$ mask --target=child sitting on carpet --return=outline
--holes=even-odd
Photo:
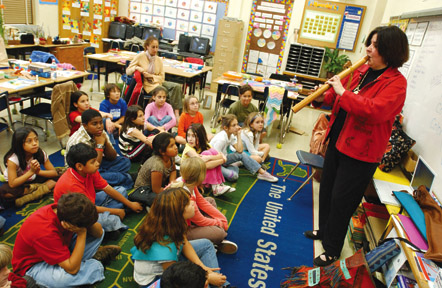
[[[187,96],[184,100],[183,105],[183,112],[179,118],[178,127],[178,134],[175,138],[177,143],[184,145],[186,144],[186,133],[190,126],[195,123],[199,123],[203,125],[204,119],[202,114],[199,110],[199,106],[198,98],[192,94],[191,96]],[[208,137],[209,141],[213,136],[213,135],[209,133]]]
[[[7,201],[15,201],[15,206],[20,207],[33,200],[39,199],[52,190],[56,183],[53,179],[58,178],[58,173],[49,159],[47,154],[39,146],[39,141],[37,132],[33,129],[29,127],[20,127],[13,133],[10,150],[4,155],[4,163],[6,167],[4,175],[7,182],[0,187],[0,194],[1,198]],[[44,165],[44,169],[40,168]]]
[[[71,128],[70,136],[76,132],[80,127],[82,122],[81,120],[81,116],[83,112],[89,109],[95,109],[91,107],[89,101],[87,93],[83,91],[76,91],[71,94],[71,101],[69,117]],[[103,112],[100,112],[103,118],[112,118],[112,114]]]
[[[115,141],[114,139],[118,137],[122,124],[124,120],[127,108],[128,108],[126,103],[120,96],[121,92],[118,86],[113,83],[108,83],[104,88],[104,92],[105,98],[100,104],[99,110],[108,113],[112,115],[112,118],[107,118],[105,121],[105,128],[109,135],[113,144]]]
[[[21,276],[27,275],[33,278],[39,286],[50,287],[76,287],[93,284],[104,279],[104,268],[102,262],[113,259],[121,252],[121,248],[115,245],[99,247],[103,239],[103,229],[97,221],[97,209],[85,195],[78,193],[70,193],[62,195],[57,204],[51,204],[40,208],[25,219],[16,237],[13,251],[12,266],[15,273]]]
[[[183,261],[181,262],[177,262],[168,267],[163,273],[160,279],[153,283],[147,288],[174,288],[178,287],[195,288],[207,288],[209,284],[207,277],[207,272],[200,266],[192,262],[188,261]]]
[[[156,196],[162,192],[167,185],[176,179],[176,175],[175,156],[179,153],[173,136],[168,132],[157,134],[152,143],[153,149],[153,154],[140,168],[134,187],[135,189],[141,186],[145,186],[148,190],[146,194],[146,202],[147,206],[151,206]]]
[[[71,147],[66,158],[68,164],[70,168],[61,176],[54,189],[54,202],[57,203],[62,195],[69,192],[73,192],[85,194],[91,202],[96,205],[99,216],[98,221],[106,232],[118,231],[127,228],[121,221],[125,216],[124,206],[138,213],[142,211],[142,206],[137,202],[132,202],[127,199],[127,190],[120,186],[115,189],[108,184],[100,175],[98,171],[99,164],[97,161],[97,151],[91,147],[83,143],[79,143]],[[111,233],[116,237],[120,233]]]
[[[152,92],[152,102],[147,105],[145,109],[145,128],[149,131],[153,131],[156,129],[162,132],[168,131],[176,125],[176,120],[174,112],[172,106],[168,103],[166,103],[167,94],[167,90],[162,86],[157,86]]]
[[[270,182],[278,182],[278,178],[273,176],[262,168],[260,164],[245,153],[243,151],[243,145],[241,140],[237,142],[237,137],[241,138],[241,129],[239,126],[235,115],[228,114],[222,117],[221,122],[222,131],[216,134],[210,143],[214,148],[225,155],[227,159],[226,163],[223,165],[222,170],[223,176],[229,181],[236,181],[238,178],[239,169],[236,162],[241,161],[241,162],[249,172],[253,174],[258,173],[258,179]]]
[[[233,103],[228,110],[228,114],[232,114],[236,116],[239,123],[238,124],[242,127],[248,115],[253,112],[258,112],[258,108],[251,102],[253,98],[253,90],[251,86],[247,84],[244,85],[239,88],[239,100]]]
[[[187,225],[186,221],[194,216],[195,211],[194,204],[186,190],[182,188],[169,188],[158,195],[144,221],[134,239],[135,246],[131,250],[132,257],[134,261],[134,278],[137,283],[146,287],[161,277],[164,270],[177,261],[184,261],[188,260],[202,267],[208,274],[208,279],[210,284],[216,286],[227,284],[226,277],[220,273],[214,272],[218,269],[218,262],[213,244],[207,239],[194,240],[189,242],[186,237]]]
[[[187,143],[183,152],[182,155],[183,160],[192,157],[200,157],[204,160],[207,171],[206,176],[202,184],[212,186],[212,191],[214,196],[219,196],[228,192],[234,192],[235,188],[223,185],[225,181],[220,166],[226,162],[226,157],[215,149],[209,145],[205,129],[203,125],[199,123],[195,123],[191,125],[187,131]]]
[[[183,160],[180,171],[181,171],[181,176],[183,181],[176,182],[171,184],[171,187],[184,187],[190,194],[190,198],[194,203],[195,215],[187,220],[189,227],[187,233],[187,239],[192,240],[205,238],[210,240],[217,246],[217,250],[223,253],[230,254],[236,253],[237,249],[237,245],[230,241],[226,240],[228,225],[226,217],[218,210],[214,199],[210,197],[203,197],[200,193],[198,189],[206,177],[206,167],[204,162],[201,158],[197,157],[195,158]]]
[[[143,132],[144,118],[144,113],[142,107],[136,105],[132,105],[127,109],[125,117],[119,138],[119,146],[121,154],[125,156],[131,160],[131,162],[139,162],[144,163],[152,154],[152,142],[155,136],[154,135],[148,137],[147,138]]]
[[[10,271],[8,267],[11,263],[12,257],[12,251],[10,247],[4,244],[0,244],[0,288],[8,288],[13,287],[17,288],[36,287],[35,281],[31,277],[27,276],[22,277],[15,274]]]
[[[270,149],[270,145],[266,143],[260,143],[261,137],[264,127],[264,118],[260,113],[256,112],[252,112],[246,119],[244,127],[241,132],[241,138],[245,146],[244,152],[250,155],[250,157],[260,163],[264,162],[264,160],[268,157]]]
[[[131,189],[133,186],[133,181],[131,176],[127,173],[131,167],[131,163],[129,159],[118,155],[111,142],[106,132],[104,132],[102,117],[98,111],[90,109],[83,112],[82,117],[82,126],[69,139],[66,146],[66,156],[69,152],[70,147],[79,143],[84,143],[90,146],[96,150],[98,154],[97,159],[101,176],[113,187],[122,186],[127,189]]]

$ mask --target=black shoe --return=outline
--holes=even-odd
[[[313,240],[321,240],[321,238],[319,234],[319,231],[317,230],[308,230],[303,233],[306,238]],[[316,232],[316,234],[315,234],[312,232]]]
[[[114,241],[118,240],[121,234],[122,233],[118,230],[114,231],[105,232],[104,240],[109,241]]]
[[[331,256],[324,252],[324,253],[315,258],[313,261],[314,266],[322,267],[327,266],[331,264],[337,260],[340,259],[336,256]],[[321,257],[323,255],[325,255],[326,260],[322,260]]]

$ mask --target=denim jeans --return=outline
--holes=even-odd
[[[238,179],[239,168],[235,166],[231,166],[230,164],[240,161],[242,161],[245,167],[250,173],[255,174],[256,174],[261,167],[261,165],[244,152],[240,153],[234,152],[235,153],[230,153],[226,155],[227,160],[225,164],[223,164],[222,169],[223,176],[229,181],[236,181],[236,179]]]
[[[134,183],[130,175],[127,173],[131,167],[131,163],[129,159],[121,156],[117,156],[114,160],[110,161],[103,159],[100,165],[99,171],[101,176],[107,181],[109,185],[113,186],[122,186],[127,189],[131,189]]]
[[[164,126],[164,125],[172,120],[172,117],[168,115],[166,115],[160,120],[158,120],[155,116],[151,116],[148,118],[148,122],[154,126],[157,127]]]
[[[211,241],[207,239],[200,239],[196,240],[192,240],[188,242],[191,244],[199,258],[205,266],[206,266],[210,268],[219,268],[218,259],[217,261],[216,251]],[[181,253],[179,257],[180,262],[181,261],[187,261],[187,258]],[[229,281],[226,281],[224,285],[229,285]],[[212,287],[214,286],[209,286]]]
[[[104,231],[101,238],[97,238],[87,235],[85,247],[80,269],[77,274],[73,275],[68,273],[58,265],[50,265],[44,261],[36,264],[29,269],[25,274],[31,277],[40,285],[50,287],[74,287],[93,284],[104,279],[104,267],[100,262],[92,258],[96,252],[102,241],[104,236]],[[75,246],[76,240],[75,234],[69,248],[72,252]]]
[[[112,231],[116,231],[120,229],[127,229],[128,227],[122,223],[120,217],[116,215],[112,215],[108,212],[98,214],[99,217],[97,221],[102,225],[104,231],[108,232]],[[107,194],[103,191],[96,192],[96,198],[95,202],[96,206],[101,206],[111,208],[124,209],[124,205],[120,202],[112,198]],[[117,186],[113,188],[116,190],[126,198],[127,198],[127,190],[121,186]]]

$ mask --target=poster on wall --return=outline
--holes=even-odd
[[[327,1],[319,0],[311,1],[307,0],[305,5],[299,33],[298,42],[301,43],[316,46],[341,49],[345,50],[354,51],[357,41],[361,24],[365,13],[366,7],[362,6],[338,2],[333,2],[333,6]]]
[[[283,50],[287,39],[287,34],[293,6],[294,0],[271,0],[267,1],[261,0],[253,0],[252,9],[249,24],[245,50],[242,66],[242,72],[247,73],[254,73],[263,75],[265,77],[269,77],[272,73],[281,72]]]
[[[226,13],[229,0],[129,0],[129,18],[139,23],[146,24],[155,24],[164,27],[163,34],[169,39],[178,40],[180,34],[186,34],[190,36],[201,36],[209,38],[212,41],[216,34],[216,24],[220,17],[218,8],[221,7],[221,13]],[[213,50],[214,48],[214,43],[210,42]]]

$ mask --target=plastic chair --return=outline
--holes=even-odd
[[[320,155],[315,154],[300,150],[295,151],[297,156],[299,160],[299,161],[291,170],[286,176],[283,180],[284,183],[288,177],[297,169],[300,164],[304,165],[309,166],[316,169],[322,169],[323,167],[324,162],[324,158]],[[290,201],[308,182],[312,179],[314,175],[313,170],[311,174],[301,185],[288,199]]]
[[[221,97],[222,97],[220,101],[217,100],[215,107],[215,112],[211,120],[211,126],[212,130],[216,128],[218,120],[222,115],[226,114],[227,110],[231,107],[230,106],[236,101],[232,99],[232,96],[238,96],[239,98],[239,91],[240,87],[239,86],[227,83],[222,84],[221,93]]]
[[[0,122],[0,132],[6,130],[10,132],[13,132],[13,125],[11,113],[9,105],[8,92],[4,92],[0,93],[0,111],[7,110],[8,118],[8,119],[3,118],[5,117],[0,117],[0,119],[4,122]]]
[[[90,73],[92,77],[91,82],[91,86],[90,91],[92,92],[93,90],[93,86],[94,80],[98,78],[98,74],[95,72],[96,62],[96,61],[92,59],[84,57],[84,66],[86,70],[84,71]],[[95,47],[90,46],[84,48],[84,56],[93,54],[97,54],[96,53]],[[88,61],[90,69],[87,69],[88,65],[87,67],[86,59],[90,59]],[[99,92],[100,90],[99,84],[98,83],[97,86]],[[92,94],[90,96],[92,101]]]
[[[199,85],[200,95],[199,99],[202,99],[202,97],[201,93],[204,88],[203,85],[204,84],[203,81],[204,80],[202,75],[200,75],[193,78],[193,85],[192,85],[189,90],[189,95],[194,95],[195,93],[196,83],[200,84]],[[201,65],[204,65],[204,63],[203,59],[199,58],[190,57],[186,57],[184,60],[184,62],[189,63]],[[184,93],[186,92],[188,87],[187,82],[184,86]]]
[[[33,126],[39,127],[39,128],[43,130],[45,137],[45,141],[47,141],[47,138],[49,134],[48,127],[48,123],[52,123],[51,104],[49,103],[39,103],[37,104],[27,108],[22,109],[21,108],[20,113],[26,116],[24,118],[22,121],[23,127],[26,123],[26,121],[28,117],[30,117],[44,120],[45,124],[44,128],[37,125],[36,121],[35,121]]]

